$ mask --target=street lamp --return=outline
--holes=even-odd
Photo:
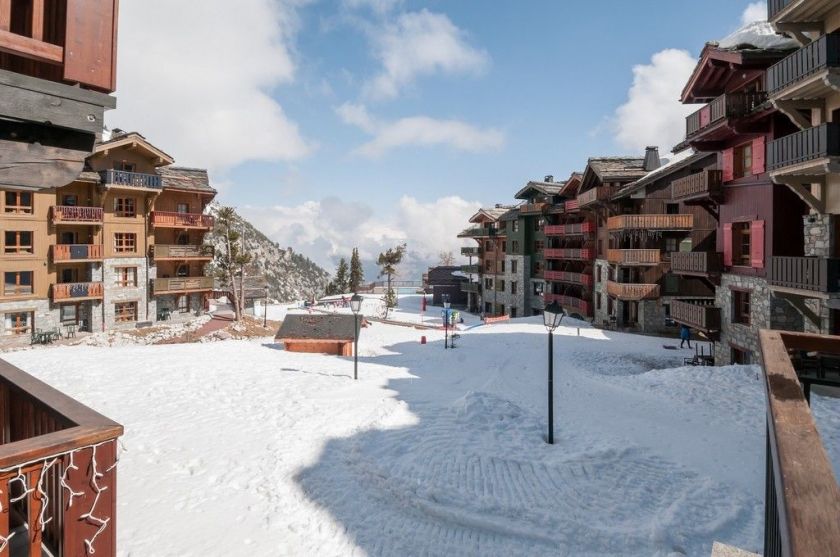
[[[554,300],[543,310],[544,324],[548,332],[548,443],[553,445],[554,441],[553,428],[554,424],[553,413],[553,332],[561,322],[563,317],[563,308]]]
[[[363,298],[358,293],[354,293],[350,300],[351,311],[353,312],[354,316],[354,380],[358,380],[358,342],[359,330],[358,315],[360,311]]]
[[[445,340],[445,349],[448,349],[448,331],[450,308],[450,303],[448,300],[449,297],[448,294],[444,294],[444,318]]]
[[[267,328],[267,305],[269,290],[269,286],[266,284],[264,287],[264,294],[265,292],[264,301],[264,328]]]

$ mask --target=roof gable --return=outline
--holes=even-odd
[[[137,132],[129,132],[113,136],[108,140],[95,145],[91,156],[107,156],[112,150],[122,149],[139,150],[156,166],[163,166],[175,163],[174,158],[152,144],[143,136]]]

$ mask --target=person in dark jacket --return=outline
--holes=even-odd
[[[691,341],[690,343],[691,337],[690,328],[685,325],[681,325],[680,330],[680,336],[681,340],[680,347],[681,349],[687,341],[688,344],[688,348],[691,349]]]

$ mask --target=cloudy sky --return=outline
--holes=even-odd
[[[648,144],[667,152],[680,138],[688,108],[675,101],[705,42],[722,38],[744,22],[765,18],[766,3],[743,0],[705,0],[701,2],[594,0],[588,2],[473,0],[238,0],[122,0],[120,8],[118,109],[109,113],[108,126],[138,131],[176,158],[178,164],[208,168],[222,203],[232,205],[282,246],[290,246],[332,270],[335,262],[357,245],[368,262],[387,247],[406,241],[409,252],[406,276],[437,260],[440,250],[458,250],[457,233],[479,205],[511,201],[513,193],[529,179],[581,170],[590,155],[640,154]]]

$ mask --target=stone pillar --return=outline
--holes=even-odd
[[[835,240],[833,232],[833,216],[828,214],[821,214],[813,213],[803,217],[804,235],[804,254],[807,256],[816,256],[827,257],[834,253],[833,249]]]

